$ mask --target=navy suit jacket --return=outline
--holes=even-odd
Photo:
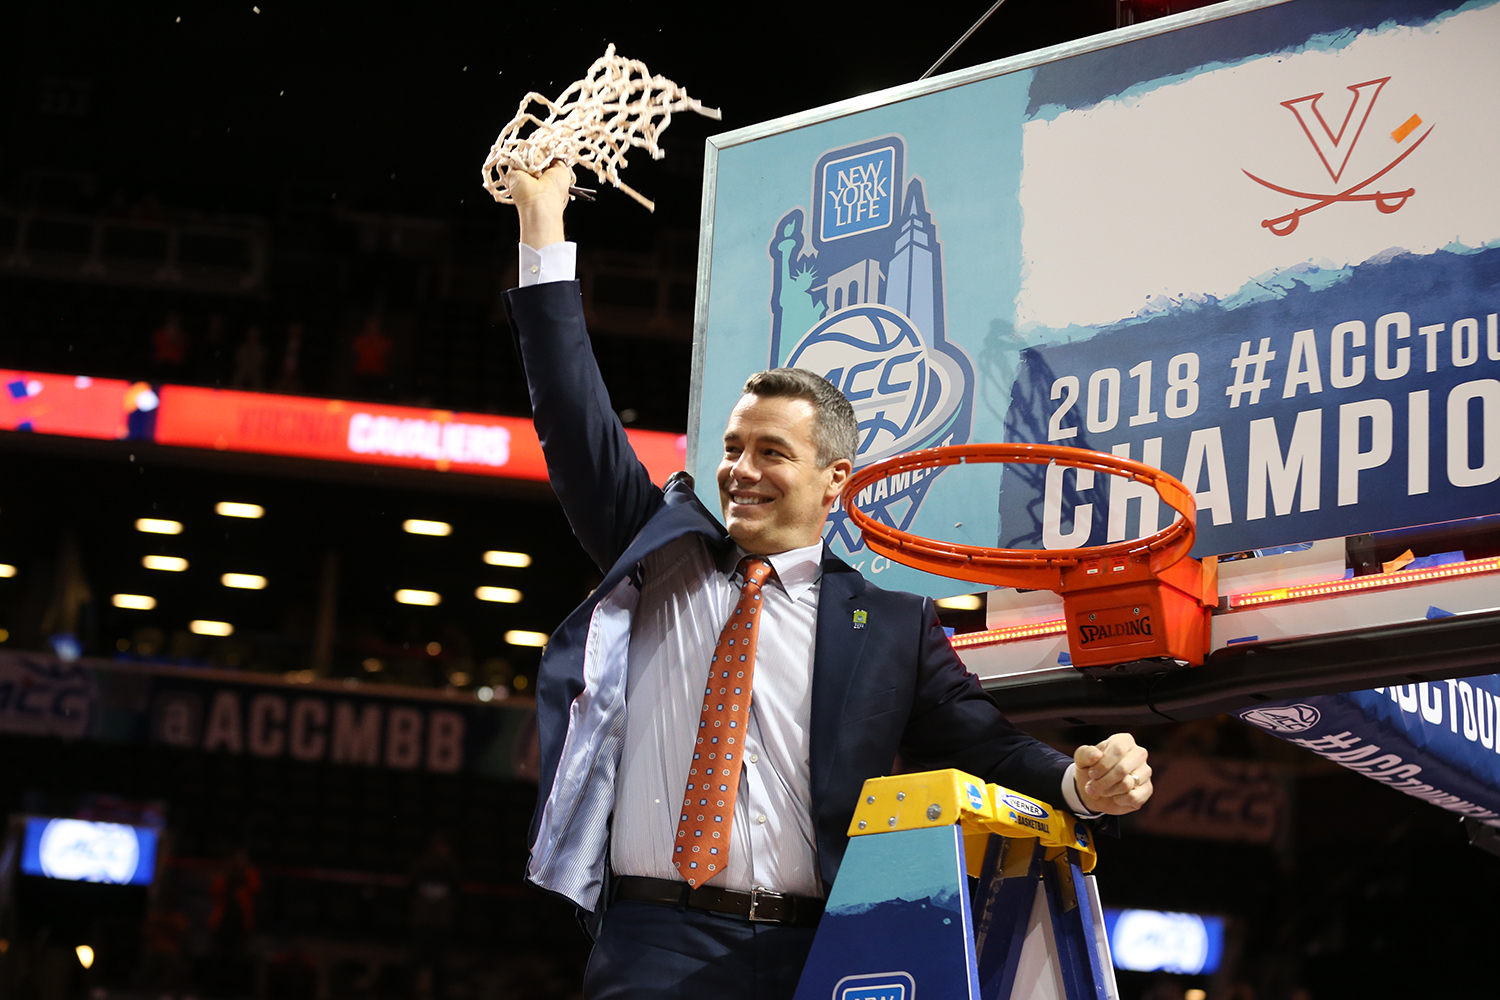
[[[820,871],[827,890],[836,876],[847,842],[847,830],[863,781],[889,772],[898,752],[912,768],[954,767],[1054,803],[1070,759],[1012,727],[952,650],[930,599],[875,587],[825,547],[816,629],[810,744],[811,793]],[[721,521],[699,501],[686,474],[675,475],[664,490],[655,486],[634,454],[608,400],[585,329],[578,282],[555,282],[509,291],[506,301],[527,374],[536,427],[545,451],[551,482],[581,543],[606,576],[601,584],[554,632],[538,673],[537,712],[540,746],[540,802],[532,830],[532,854],[544,848],[536,840],[542,813],[553,789],[575,700],[584,692],[584,650],[596,604],[634,573],[644,556],[685,535],[697,534],[713,547],[731,545]],[[865,611],[865,627],[855,627],[855,611]]]

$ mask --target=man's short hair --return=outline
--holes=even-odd
[[[824,468],[843,458],[854,463],[858,449],[858,425],[852,406],[841,391],[825,379],[807,370],[784,367],[755,373],[745,382],[742,392],[768,398],[787,397],[808,400],[814,407],[813,441],[817,450],[816,461]]]

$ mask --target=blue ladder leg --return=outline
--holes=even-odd
[[[1044,852],[1035,840],[1007,838],[991,834],[974,901],[975,941],[981,997],[985,1000],[1009,1000],[1014,987],[1030,915],[1035,901],[1037,880],[1041,874]]]
[[[1075,850],[1067,849],[1044,867],[1042,878],[1048,901],[1058,953],[1057,957],[1068,1000],[1110,1000],[1105,970],[1101,967],[1101,950],[1097,945],[1091,904]]]

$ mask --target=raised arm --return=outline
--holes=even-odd
[[[508,310],[525,369],[535,425],[547,459],[549,479],[580,542],[599,568],[607,571],[664,500],[633,451],[608,398],[585,326],[579,284],[569,280],[536,284],[506,292]],[[522,243],[538,252],[563,240],[563,215],[573,174],[569,167],[551,166],[539,179],[523,174],[506,177],[518,209]]]

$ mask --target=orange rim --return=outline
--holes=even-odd
[[[1186,558],[1195,540],[1196,505],[1193,495],[1180,480],[1158,469],[1121,456],[1073,447],[1018,443],[988,443],[940,447],[910,452],[865,467],[852,474],[842,493],[842,504],[872,549],[917,569],[955,578],[1059,590],[1062,571],[1086,561],[1105,559],[1148,559],[1155,574]],[[1095,546],[1067,549],[1010,549],[946,542],[914,535],[879,521],[857,508],[858,493],[883,478],[918,469],[982,463],[1054,464],[1116,475],[1150,485],[1161,499],[1182,516],[1165,528],[1143,538]]]

